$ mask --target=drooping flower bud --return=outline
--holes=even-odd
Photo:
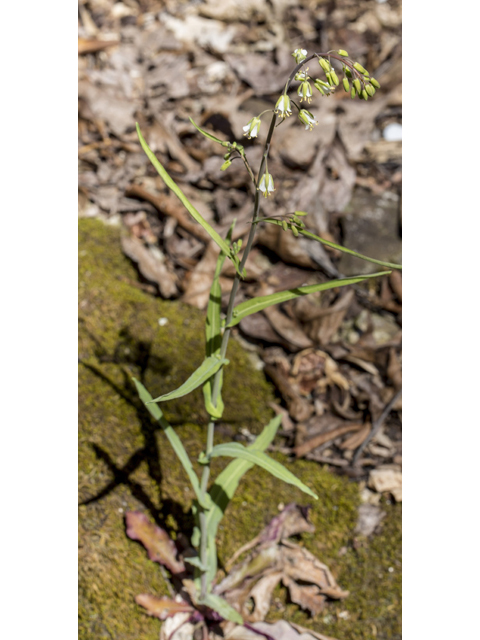
[[[298,237],[299,234],[297,229],[296,226],[292,225],[291,228],[292,232],[295,237]]]
[[[337,51],[338,54],[344,57],[348,57],[348,52],[342,49],[341,49]]]
[[[320,57],[318,60],[320,65],[325,72],[329,72],[331,68],[331,66],[329,62],[324,58]]]
[[[366,101],[368,100],[368,94],[366,90],[364,90],[366,89],[362,90],[361,94],[362,98]]]
[[[380,85],[378,81],[375,78],[371,77],[370,80],[371,83],[375,88],[380,89]]]
[[[345,91],[348,92],[350,91],[350,85],[348,80],[345,76],[343,79],[343,86]]]
[[[250,139],[253,137],[257,137],[260,128],[261,120],[260,118],[254,117],[249,122],[246,126],[243,127],[244,135]]]
[[[366,91],[370,97],[373,97],[375,93],[375,89],[371,84],[367,84],[365,88]]]
[[[220,169],[222,170],[220,171],[224,171],[232,164],[232,160],[229,158],[228,157],[222,165]]]
[[[366,69],[361,65],[357,62],[355,62],[354,65],[353,65],[356,70],[363,74],[367,73]]]
[[[291,115],[292,111],[291,110],[291,105],[289,96],[286,94],[282,94],[278,100],[275,107],[275,113],[279,115],[283,119]]]
[[[339,80],[337,75],[334,69],[332,69],[330,73],[332,79],[334,84],[337,86],[339,85]]]
[[[282,222],[282,227],[284,231],[287,231],[288,229],[287,223],[284,219]]]
[[[356,95],[356,91],[355,87],[352,87],[351,92],[351,98],[354,99]]]
[[[318,123],[311,112],[305,109],[301,109],[303,110],[300,110],[298,116],[299,118],[305,126],[305,130],[311,130],[313,129],[313,125],[317,125]]]
[[[327,83],[319,79],[315,79],[314,84],[315,88],[323,95],[330,95],[330,94],[334,89],[334,87],[332,87]]]
[[[274,184],[272,176],[266,171],[263,175],[260,181],[258,189],[261,191],[264,197],[268,197],[274,190]]]
[[[353,82],[353,84],[358,94],[360,94],[362,90],[362,88],[360,80],[357,77]]]

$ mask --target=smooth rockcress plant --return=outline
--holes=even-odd
[[[210,225],[186,197],[155,156],[144,139],[137,123],[138,136],[143,149],[165,183],[176,195],[190,214],[204,229],[218,248],[218,258],[212,282],[205,323],[205,360],[178,389],[153,397],[139,381],[134,379],[139,396],[154,419],[159,423],[185,470],[195,495],[192,509],[196,524],[191,542],[197,553],[196,557],[185,558],[194,568],[194,605],[210,607],[221,618],[242,624],[241,615],[215,592],[214,582],[217,571],[216,535],[220,521],[243,475],[255,465],[262,467],[277,478],[293,485],[316,500],[316,494],[285,467],[265,453],[274,438],[282,417],[274,417],[253,443],[245,447],[237,442],[215,444],[215,424],[222,419],[224,408],[222,393],[224,367],[229,365],[227,350],[232,329],[246,317],[276,304],[320,291],[354,284],[391,273],[390,269],[402,269],[400,265],[373,259],[319,237],[308,230],[302,218],[307,214],[303,211],[287,212],[272,216],[261,217],[261,195],[272,198],[275,191],[274,179],[268,168],[268,157],[275,129],[296,109],[298,118],[308,132],[319,123],[310,111],[299,106],[288,94],[294,81],[299,83],[297,90],[301,102],[310,103],[314,97],[306,63],[316,58],[323,77],[314,79],[313,83],[321,96],[329,96],[341,82],[332,62],[341,68],[343,89],[367,101],[380,86],[361,64],[352,61],[345,50],[308,54],[306,49],[296,49],[292,54],[297,64],[287,79],[284,89],[272,108],[250,119],[242,129],[248,140],[259,137],[262,116],[270,111],[271,119],[259,167],[255,170],[249,163],[243,146],[235,141],[225,141],[202,129],[190,118],[193,125],[202,135],[227,149],[221,171],[228,170],[234,159],[241,159],[252,182],[252,215],[250,229],[244,244],[241,238],[233,242],[235,221],[224,238]],[[246,275],[246,265],[259,223],[281,226],[284,232],[302,236],[376,264],[385,269],[376,273],[337,279],[257,297],[235,305],[235,299],[239,288]],[[209,416],[204,450],[196,461],[202,471],[198,474],[179,437],[165,417],[161,408],[164,402],[186,395],[202,387],[206,410]],[[220,274],[226,260],[232,261],[235,271],[226,312],[221,309],[222,290],[220,286]],[[211,460],[216,457],[225,457],[233,459],[212,482],[210,476]]]

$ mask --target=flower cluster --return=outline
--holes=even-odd
[[[348,56],[348,52],[342,49],[331,51],[324,54],[315,54],[308,56],[307,50],[298,48],[292,54],[298,66],[303,67],[302,63],[316,57],[321,68],[325,75],[325,81],[319,78],[313,79],[313,85],[322,96],[330,96],[341,82],[331,61],[334,60],[341,64],[343,73],[342,83],[345,91],[350,93],[352,98],[357,97],[366,100],[374,95],[380,85],[360,63],[352,61]],[[282,121],[292,114],[292,101],[298,112],[298,118],[305,126],[305,130],[312,130],[318,123],[313,114],[308,110],[297,105],[287,94],[292,76],[291,76],[278,100],[273,111]],[[301,70],[297,69],[293,79],[298,82],[297,93],[301,102],[311,103],[313,94],[312,79],[308,74],[308,67]],[[267,168],[258,183],[258,189],[266,198],[275,191],[273,179]],[[260,130],[262,112],[258,117],[252,118],[243,128],[244,134],[249,139],[257,137]],[[231,164],[230,154],[226,154],[221,170],[226,170]]]

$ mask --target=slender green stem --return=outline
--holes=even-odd
[[[257,220],[260,209],[260,193],[257,186],[265,167],[276,122],[277,116],[273,114],[257,178],[254,182],[256,188],[252,222]],[[199,505],[199,519],[201,539],[200,544],[200,557],[202,565],[207,566],[207,539],[208,535],[205,509]],[[230,295],[226,318],[227,326],[233,317],[234,301],[240,284],[240,276],[236,272]],[[257,226],[256,224],[252,224],[238,272],[242,273],[252,247]],[[203,499],[206,493],[210,474],[210,462],[203,467],[201,482],[201,494]],[[212,392],[212,403],[216,405],[220,388],[221,369],[214,376]],[[208,426],[206,451],[207,457],[213,448],[214,438],[214,422],[210,421]],[[224,330],[220,352],[220,358],[225,357],[231,332],[231,327]],[[201,574],[201,599],[205,598],[208,591],[207,576],[205,570]],[[253,174],[245,157],[244,160],[247,168],[253,180]]]

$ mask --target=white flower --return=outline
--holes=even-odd
[[[266,171],[261,178],[260,183],[258,189],[263,193],[264,197],[268,197],[274,190],[274,184],[272,176]]]
[[[284,118],[291,115],[292,111],[291,110],[291,105],[289,96],[283,93],[278,100],[275,107],[275,113],[279,113],[280,117]]]
[[[306,60],[305,59],[307,55],[307,50],[303,49],[296,49],[292,54],[292,55],[295,59],[297,63],[297,64],[304,60]]]
[[[312,113],[307,110],[304,109],[300,110],[298,116],[301,121],[305,124],[305,130],[311,130],[313,129],[313,125],[317,125],[318,123],[315,119]]]
[[[305,100],[309,103],[311,102],[312,90],[311,84],[307,81],[303,81],[298,88],[297,92],[300,97],[300,101],[301,103],[304,99]]]
[[[250,139],[253,137],[257,137],[260,127],[261,122],[260,118],[254,117],[247,125],[243,127],[244,135]]]

